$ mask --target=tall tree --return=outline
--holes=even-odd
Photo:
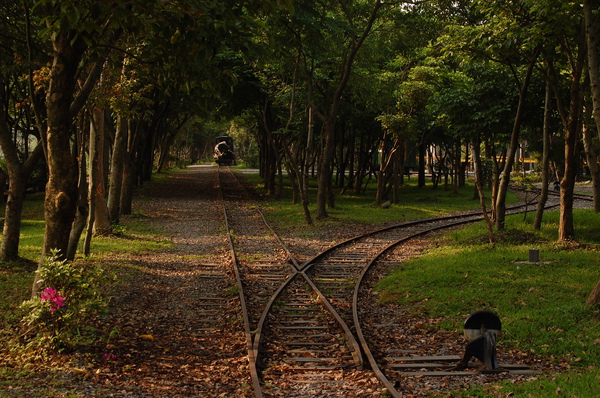
[[[326,14],[330,14],[335,10],[340,21],[344,23],[346,27],[338,39],[342,41],[344,50],[339,59],[337,76],[330,87],[332,90],[321,106],[314,102],[310,105],[321,120],[323,124],[324,144],[321,151],[320,157],[318,178],[317,209],[316,219],[328,218],[327,208],[328,194],[332,194],[331,180],[332,174],[332,161],[334,156],[336,119],[342,103],[343,95],[351,75],[353,64],[360,49],[371,32],[374,24],[377,20],[380,9],[386,4],[380,0],[375,0],[373,4],[369,4],[350,1],[340,1],[337,9],[331,9]]]
[[[583,5],[586,37],[588,64],[588,70],[591,89],[593,109],[593,116],[596,127],[597,134],[600,133],[600,51],[597,49],[600,44],[600,15],[598,12],[598,3],[591,0],[584,0]],[[587,159],[591,170],[594,193],[594,210],[600,213],[600,171],[596,159]],[[591,132],[588,131],[588,135],[585,141],[587,146],[591,146]]]
[[[515,90],[518,100],[512,125],[510,142],[498,190],[495,194],[495,221],[497,229],[504,229],[506,206],[506,199],[515,155],[520,143],[519,139],[527,92],[540,52],[540,35],[535,35],[531,6],[520,1],[506,1],[500,2],[480,1],[475,3],[477,19],[471,21],[466,25],[451,26],[448,33],[441,42],[450,50],[457,49],[464,51],[473,59],[485,59],[502,65],[509,70],[513,78]]]
[[[8,172],[8,186],[3,227],[3,236],[0,248],[0,261],[18,259],[22,212],[27,181],[43,157],[43,147],[38,129],[43,128],[42,118],[38,118],[38,124],[33,117],[39,104],[39,94],[34,88],[34,71],[33,66],[35,62],[45,62],[44,55],[34,50],[43,46],[38,42],[34,42],[34,37],[30,34],[29,11],[20,1],[7,1],[0,4],[0,13],[5,16],[0,22],[0,29],[3,33],[2,45],[0,47],[0,145]],[[37,142],[35,149],[31,152],[30,147],[34,135]],[[21,39],[25,31],[25,40]],[[32,136],[31,131],[37,131]]]
[[[575,232],[573,218],[574,189],[580,163],[580,158],[582,123],[581,117],[583,102],[583,81],[587,50],[586,45],[585,27],[581,4],[573,2],[552,1],[540,6],[539,12],[542,16],[553,15],[552,22],[546,21],[546,31],[551,33],[553,38],[560,44],[558,53],[554,45],[544,53],[549,81],[553,88],[557,104],[557,108],[565,131],[564,172],[560,182],[560,210],[558,236],[559,241],[566,241],[574,238]],[[568,70],[568,75],[557,70],[560,66]],[[562,91],[563,87],[568,87],[567,95]]]

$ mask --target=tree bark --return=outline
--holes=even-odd
[[[83,129],[79,129],[77,137],[77,141],[76,145],[79,149],[79,167],[78,190],[78,198],[76,214],[70,234],[67,252],[67,260],[74,261],[76,254],[78,245],[82,234],[87,222],[88,216],[88,193],[87,170],[86,160],[87,158],[86,152],[87,148],[87,139],[89,135],[89,123],[85,123]]]
[[[421,142],[418,146],[419,159],[418,160],[418,182],[417,187],[421,188],[425,187],[425,181],[426,155],[426,151],[427,149],[425,144]]]
[[[46,151],[48,170],[48,180],[46,185],[44,205],[45,227],[42,251],[42,261],[54,251],[59,258],[65,259],[67,255],[69,238],[77,204],[77,163],[71,152],[71,138],[72,116],[70,109],[73,99],[78,66],[86,47],[82,39],[77,37],[75,32],[58,32],[53,42],[53,61],[50,69],[49,86],[46,97],[47,120],[46,141]],[[37,273],[32,286],[32,297],[37,297],[41,287]]]
[[[90,145],[90,156],[89,154],[91,175],[90,184],[90,199],[95,196],[94,206],[90,206],[90,212],[93,210],[95,214],[93,226],[93,233],[96,235],[103,235],[110,234],[111,230],[106,199],[104,159],[105,125],[104,108],[94,107],[92,114],[92,133],[90,139],[90,143],[94,142],[93,146],[94,150],[92,152],[92,145]],[[89,255],[89,247],[86,247],[86,255]]]
[[[570,95],[571,95],[569,116],[566,128],[565,145],[565,168],[563,177],[560,183],[560,197],[561,204],[560,209],[558,239],[560,241],[565,241],[574,238],[575,233],[573,217],[574,187],[578,170],[580,129],[579,119],[580,101],[580,84],[579,86],[580,73],[573,72],[571,80],[572,85]]]
[[[598,36],[600,25],[599,19],[593,16],[592,0],[584,0],[584,11],[586,26],[586,38],[588,50],[588,69],[590,78],[593,106],[593,111],[594,119],[598,133],[600,133],[600,86],[599,55],[597,47],[598,45]],[[586,305],[600,304],[600,281],[599,281],[586,301]],[[600,211],[600,201],[599,188],[596,186],[600,183],[593,178],[594,190],[594,209],[596,212]],[[591,143],[591,138],[588,128],[584,133],[584,144],[587,148]],[[593,176],[591,160],[588,155],[588,165]],[[598,166],[595,162],[596,157],[594,157],[594,162],[593,166],[597,172]]]
[[[587,163],[592,181],[593,193],[593,207],[595,212],[600,212],[600,195],[598,194],[600,191],[600,168],[598,162],[598,153],[595,146],[593,130],[588,127],[588,120],[589,116],[586,111],[586,121],[583,126],[583,144],[586,157]]]
[[[70,108],[73,98],[77,68],[85,47],[81,39],[75,38],[71,35],[66,33],[58,33],[53,44],[54,53],[50,76],[50,81],[46,100],[48,116],[47,136],[47,147],[48,179],[44,204],[45,218],[45,230],[42,257],[46,256],[55,249],[62,258],[66,256],[68,240],[74,215],[77,198],[77,181],[76,162],[71,153],[71,133],[72,119]]]
[[[341,72],[339,82],[332,97],[331,104],[326,114],[321,114],[320,116],[324,124],[325,143],[322,153],[319,169],[317,196],[317,210],[316,219],[323,219],[328,217],[326,206],[327,200],[330,199],[330,206],[332,197],[327,194],[332,193],[331,174],[332,176],[331,164],[335,147],[335,121],[341,105],[343,93],[348,83],[355,58],[362,45],[370,33],[379,11],[383,4],[380,0],[377,0],[374,4],[360,37],[353,37],[349,43],[343,64],[341,66]]]
[[[325,144],[322,150],[320,158],[318,178],[317,203],[317,208],[316,219],[320,220],[328,217],[327,206],[328,195],[331,183],[331,165],[335,148],[335,118],[330,117],[325,120],[325,126],[324,130],[325,136]]]
[[[562,100],[561,93],[556,84],[554,88],[557,105],[565,131],[565,150],[564,154],[565,160],[565,166],[563,177],[560,182],[560,213],[559,218],[558,241],[566,241],[575,237],[573,218],[574,188],[578,170],[581,126],[580,120],[581,104],[582,100],[581,83],[586,57],[585,38],[585,29],[581,28],[577,39],[577,54],[569,57],[571,61],[569,101],[568,111]],[[558,81],[556,72],[550,62],[549,64],[554,81]]]
[[[475,161],[476,182],[475,183],[478,194],[483,216],[486,224],[488,235],[488,239],[490,244],[494,243],[494,238],[493,225],[488,213],[486,206],[484,190],[483,189],[483,171],[480,153],[480,141],[472,144],[473,158],[474,163]]]
[[[131,157],[132,157],[129,151],[124,154],[123,169],[123,175],[121,191],[120,204],[121,214],[128,215],[132,213],[132,206],[134,189],[136,176],[135,165]]]
[[[588,298],[585,304],[589,306],[593,305],[600,304],[600,281],[599,281]]]

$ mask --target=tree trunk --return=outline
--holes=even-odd
[[[600,134],[600,54],[598,50],[600,30],[600,19],[592,14],[594,9],[592,4],[592,0],[583,0],[586,31],[587,53],[589,78],[590,78],[593,109],[593,114],[597,132]],[[594,192],[594,210],[600,213],[600,171],[597,162],[597,157],[593,155],[591,160],[588,155],[588,163],[592,177]],[[586,130],[584,134],[586,148],[591,148],[592,139],[590,136],[590,132]]]
[[[356,133],[356,129],[350,126],[350,134],[348,142],[348,179],[346,184],[342,192],[343,194],[347,190],[351,189],[353,185],[355,178],[355,147]]]
[[[589,306],[593,305],[600,304],[600,281],[599,281],[588,298],[585,304]]]
[[[120,208],[121,209],[120,213],[126,215],[131,214],[134,191],[137,179],[137,174],[135,158],[135,149],[139,146],[140,136],[140,132],[142,129],[142,121],[138,121],[135,126],[133,129],[130,122],[127,129],[127,143],[123,161],[123,177],[121,189]]]
[[[511,136],[509,151],[504,167],[503,174],[499,187],[496,200],[496,210],[495,221],[497,230],[504,230],[505,225],[506,207],[506,198],[510,181],[510,176],[513,166],[517,149],[519,145],[519,139],[522,116],[523,116],[527,91],[538,53],[536,53],[530,61],[525,77],[519,89],[519,99]]]
[[[117,116],[117,125],[111,161],[111,169],[109,185],[108,206],[110,224],[118,224],[121,209],[120,206],[120,202],[123,179],[124,162],[127,142],[128,121],[121,116]]]
[[[400,156],[400,140],[398,140],[398,148],[393,154],[393,165],[392,188],[392,203],[396,204],[399,203],[399,191],[400,181],[402,174],[402,166]]]
[[[325,144],[321,152],[318,177],[317,204],[317,211],[316,218],[320,220],[328,217],[327,208],[328,192],[330,184],[331,166],[335,145],[335,118],[330,117],[325,120],[325,126],[324,130],[325,136]]]
[[[550,131],[549,129],[550,119],[551,88],[548,82],[546,86],[545,105],[543,127],[543,153],[542,157],[541,192],[538,201],[536,213],[533,226],[534,230],[540,230],[541,228],[542,221],[544,210],[548,196],[548,191],[549,177],[548,173],[549,167],[550,137]]]
[[[493,225],[488,213],[486,206],[485,197],[483,187],[483,172],[481,159],[480,152],[480,142],[475,142],[472,147],[473,153],[473,159],[475,163],[476,179],[476,188],[479,195],[479,199],[482,212],[486,225],[487,229],[489,242],[490,244],[494,243]]]
[[[426,156],[426,151],[427,149],[425,144],[424,143],[420,143],[418,147],[419,154],[418,167],[418,187],[421,188],[425,187],[425,178]]]
[[[78,198],[76,214],[69,238],[69,242],[67,252],[67,260],[71,261],[75,259],[78,245],[82,234],[87,222],[88,214],[88,199],[87,162],[87,141],[89,137],[89,123],[83,122],[83,128],[79,128],[76,137],[75,148],[79,149],[79,156]]]
[[[5,208],[4,222],[2,240],[2,244],[0,249],[2,261],[15,260],[19,257],[18,253],[20,237],[21,223],[21,218],[24,200],[25,184],[26,179],[24,177],[19,166],[18,170],[12,170],[9,167],[9,183],[7,200]]]
[[[600,20],[593,16],[593,8],[591,0],[584,0],[584,11],[586,26],[586,36],[588,52],[588,68],[590,77],[593,106],[593,114],[598,133],[600,133],[600,71],[598,70],[600,61],[597,47],[598,45],[598,34],[600,30]],[[586,301],[586,305],[591,305],[600,304],[600,281],[599,281]],[[594,186],[594,205],[595,211],[599,211],[597,206],[599,193]]]
[[[308,184],[306,180],[308,176],[306,173],[305,175],[298,165],[298,163],[289,148],[285,140],[282,140],[282,145],[285,153],[287,157],[291,172],[291,176],[295,176],[297,180],[296,188],[298,189],[300,196],[302,205],[304,212],[305,217],[305,221],[307,225],[312,225],[312,218],[308,206],[308,195],[307,190]]]
[[[581,80],[586,57],[585,40],[585,30],[581,28],[578,40],[578,52],[571,62],[570,81],[569,102],[568,113],[562,101],[562,97],[556,85],[554,88],[558,108],[565,131],[565,167],[563,177],[560,182],[560,200],[561,204],[560,208],[558,238],[559,241],[566,241],[574,238],[575,233],[574,229],[573,216],[574,188],[578,170],[580,143],[580,137],[581,127],[580,118],[582,94],[581,91]],[[551,72],[556,82],[557,81],[556,72],[552,69]],[[552,63],[548,64],[552,68]]]
[[[322,156],[319,170],[317,196],[317,219],[323,219],[327,217],[326,203],[328,199],[330,207],[333,207],[333,194],[331,180],[332,173],[331,164],[335,147],[335,121],[339,111],[342,101],[342,96],[350,78],[352,68],[356,55],[369,35],[376,19],[379,11],[383,4],[380,0],[377,0],[373,6],[360,37],[352,37],[347,49],[341,69],[339,81],[331,100],[331,104],[326,115],[321,115],[324,125],[325,144],[322,152]]]
[[[566,130],[565,143],[565,169],[563,177],[560,183],[560,197],[561,205],[559,222],[558,241],[564,241],[572,239],[575,235],[573,217],[574,187],[578,170],[580,129],[579,118],[580,95],[579,88],[579,80],[580,76],[573,74],[572,81],[569,118]]]
[[[50,74],[50,82],[46,99],[47,115],[47,147],[48,181],[46,187],[44,208],[45,216],[45,230],[42,257],[49,255],[51,251],[56,250],[60,257],[66,258],[68,241],[75,212],[77,200],[77,173],[76,162],[71,153],[71,136],[72,116],[70,110],[75,84],[75,77],[84,47],[82,40],[65,33],[58,33],[53,44],[54,54]]]
[[[465,157],[464,161],[462,161],[460,165],[459,180],[459,187],[464,187],[466,184],[467,175],[469,164],[469,146],[470,146],[468,142],[466,142],[465,145]]]
[[[455,145],[454,163],[453,178],[453,193],[458,194],[459,185],[461,169],[462,160],[461,155],[461,151],[462,145],[459,138]]]
[[[18,259],[23,204],[24,202],[26,181],[43,155],[43,146],[40,141],[37,146],[24,164],[20,164],[17,147],[13,140],[7,121],[3,106],[0,106],[0,145],[8,170],[9,187],[7,201],[5,207],[5,211],[2,240],[0,248],[0,260],[2,261]],[[0,98],[5,98],[4,86],[0,84]],[[3,190],[4,185],[0,186]]]
[[[132,206],[134,190],[135,183],[136,177],[135,165],[131,157],[132,157],[128,150],[124,153],[123,170],[123,175],[121,191],[120,204],[120,209],[121,214],[128,215],[132,213]]]
[[[105,136],[104,109],[99,107],[94,107],[92,114],[92,133],[90,139],[90,169],[91,173],[90,184],[90,199],[95,195],[94,206],[90,205],[90,212],[94,211],[95,215],[93,224],[93,233],[96,235],[103,235],[110,234],[111,228],[105,194],[106,194],[104,172],[104,148]],[[86,247],[87,250],[85,254],[89,256],[89,247]],[[92,152],[92,142],[94,142],[93,146],[94,150]]]
[[[595,213],[600,211],[600,195],[597,194],[600,192],[600,168],[598,162],[598,153],[595,147],[593,129],[590,129],[587,125],[588,120],[587,119],[583,126],[583,142],[587,163],[592,181],[593,191],[593,205]],[[589,116],[585,118],[588,119]]]
[[[72,32],[58,32],[53,42],[53,60],[50,70],[49,85],[46,97],[47,123],[46,138],[46,151],[48,170],[48,180],[46,185],[44,206],[45,224],[44,238],[41,256],[42,261],[54,251],[63,259],[67,256],[69,238],[77,204],[77,163],[72,154],[70,145],[72,120],[71,108],[76,80],[77,69],[85,48],[85,43]],[[32,286],[32,297],[37,297],[41,288],[39,277],[37,273]]]

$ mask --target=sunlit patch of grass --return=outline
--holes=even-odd
[[[511,384],[502,384],[502,397],[511,392],[517,397],[519,392],[527,391],[535,397],[546,396],[544,392],[556,390],[565,380],[572,379],[577,387],[568,390],[586,397],[598,389],[584,386],[587,380],[600,377],[597,369],[600,364],[600,314],[598,307],[585,307],[585,301],[600,277],[598,270],[600,251],[597,236],[600,229],[600,215],[588,210],[575,210],[576,232],[580,244],[556,245],[557,212],[545,214],[544,229],[533,232],[530,223],[524,223],[522,215],[507,217],[507,231],[496,234],[497,240],[492,246],[488,243],[484,223],[472,225],[437,238],[439,246],[430,250],[424,255],[406,262],[378,285],[382,305],[391,302],[404,304],[432,317],[444,319],[437,325],[460,333],[464,320],[472,312],[482,309],[494,310],[503,321],[503,333],[499,342],[501,350],[517,349],[537,354],[558,364],[568,364],[574,371],[555,379],[542,377],[537,381],[516,387]],[[531,248],[540,249],[540,262],[530,263],[528,255]],[[491,396],[481,389],[471,389],[459,396]]]
[[[564,374],[544,375],[529,379],[527,382],[520,382],[506,381],[498,383],[489,384],[464,390],[458,390],[452,391],[450,396],[455,397],[484,397],[486,398],[505,397],[600,397],[600,387],[598,371],[597,367],[593,367],[579,372],[568,372]]]
[[[364,192],[358,193],[347,191],[342,195],[337,188],[335,199],[335,208],[328,208],[328,218],[323,220],[315,220],[316,208],[316,181],[311,181],[309,192],[309,209],[316,228],[324,228],[349,222],[373,225],[381,225],[402,222],[419,218],[425,218],[434,217],[458,211],[475,210],[479,208],[479,202],[473,198],[474,187],[472,183],[460,188],[458,193],[454,193],[451,189],[447,191],[441,186],[434,190],[431,186],[420,188],[416,186],[416,178],[407,182],[400,188],[399,201],[385,209],[375,203],[375,180],[368,186]],[[304,227],[305,223],[304,212],[300,203],[292,205],[292,191],[288,181],[285,177],[280,201],[267,197],[259,204],[269,219],[275,221],[279,227],[285,228]],[[261,177],[255,174],[247,174],[242,177],[258,194],[264,195],[265,191],[262,186]],[[510,193],[508,199],[509,204],[516,201],[516,196]]]

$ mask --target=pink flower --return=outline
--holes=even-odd
[[[64,297],[63,297],[56,291],[52,288],[45,288],[41,294],[41,302],[50,301],[50,311],[52,312],[57,310],[65,305],[64,301],[65,301]]]
[[[113,361],[111,360],[115,360],[118,358],[115,355],[111,354],[107,354],[109,353],[103,355],[103,357],[104,360]]]

